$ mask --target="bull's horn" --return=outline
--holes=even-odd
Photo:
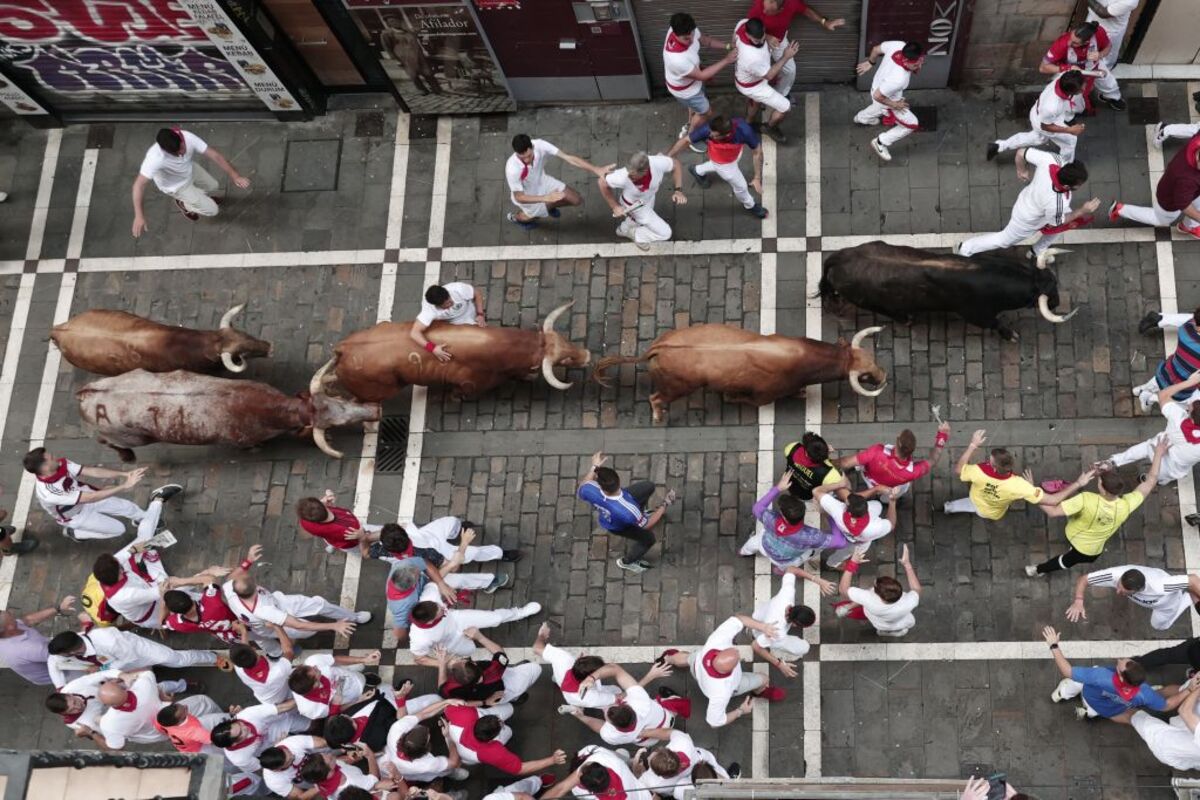
[[[543,324],[542,330],[547,333],[553,330],[558,318],[568,309],[574,304],[574,300],[556,308],[548,315]]]
[[[322,384],[326,375],[336,362],[337,358],[336,355],[329,360],[315,373],[310,381],[309,391],[311,396],[323,393]]]
[[[1050,310],[1048,303],[1048,297],[1045,293],[1038,296],[1038,308],[1042,316],[1050,322],[1058,324],[1067,322],[1079,311],[1078,307],[1074,309],[1064,316],[1056,314]]]
[[[1036,264],[1039,269],[1045,269],[1047,266],[1055,261],[1056,256],[1071,252],[1070,249],[1056,248],[1051,247],[1036,257]]]
[[[328,442],[326,438],[325,429],[314,427],[312,431],[313,440],[317,447],[332,458],[341,459],[344,453],[333,448]]]
[[[244,371],[247,366],[246,362],[240,356],[236,358],[227,352],[221,352],[221,359],[224,366],[229,372],[239,373]]]
[[[564,391],[569,389],[574,384],[561,381],[554,373],[550,357],[548,355],[542,359],[542,373],[547,383],[554,388]],[[548,325],[551,321],[553,315],[546,320]]]
[[[855,334],[851,342],[851,347],[856,348],[860,347],[862,341],[869,336],[879,333],[883,330],[882,326],[873,326],[864,329]]]
[[[243,311],[245,304],[243,303],[230,308],[223,316],[219,324],[220,329],[230,328],[233,318]]]
[[[880,395],[886,387],[886,382],[874,390],[867,390],[861,384],[859,379],[862,372],[853,369],[849,374],[848,379],[855,392],[866,397],[876,397]]]

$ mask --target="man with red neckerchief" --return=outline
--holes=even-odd
[[[245,628],[225,602],[220,586],[211,582],[201,590],[188,592],[178,589],[170,589],[163,594],[163,602],[159,610],[162,619],[160,627],[182,633],[207,633],[228,644],[240,641]]]
[[[1069,71],[1052,80],[1043,90],[1029,112],[1030,130],[988,143],[986,150],[986,160],[991,161],[1001,152],[1051,144],[1057,145],[1063,163],[1073,161],[1079,137],[1086,129],[1085,123],[1071,123],[1075,114],[1074,105],[1083,89],[1085,81],[1078,71]]]
[[[113,554],[102,554],[95,559],[92,572],[100,586],[105,598],[104,603],[110,611],[120,615],[128,622],[141,627],[156,629],[162,627],[167,612],[162,593],[168,590],[189,586],[205,585],[230,573],[228,568],[216,565],[188,578],[168,576],[156,549],[146,547],[144,542],[136,541]]]
[[[293,668],[288,660],[281,658],[270,658],[249,645],[246,640],[231,645],[229,659],[237,676],[251,691],[259,703],[279,704],[291,700],[291,691],[287,684]]]
[[[887,493],[894,499],[907,494],[913,482],[931,472],[940,460],[951,433],[950,424],[943,422],[939,426],[931,456],[929,460],[913,460],[917,440],[910,428],[902,430],[893,444],[876,443],[854,455],[838,459],[835,463],[839,470],[845,471],[854,468],[859,468],[869,491],[863,496],[874,496]]]
[[[631,744],[647,745],[656,740],[668,738],[677,715],[689,719],[691,712],[690,700],[679,696],[667,687],[660,687],[653,700],[645,687],[657,679],[669,676],[673,668],[664,662],[656,662],[639,682],[619,665],[606,665],[593,674],[598,677],[605,670],[605,677],[611,675],[624,692],[624,696],[606,709],[604,721],[585,715],[579,707],[568,706],[571,715],[596,733],[609,745],[616,746]]]
[[[990,520],[1002,520],[1012,502],[1020,500],[1035,504],[1042,502],[1045,492],[1032,484],[1032,476],[1027,469],[1025,477],[1013,474],[1014,459],[1008,451],[1002,448],[994,448],[989,455],[988,459],[977,464],[970,464],[971,457],[986,441],[986,430],[975,430],[968,446],[958,460],[955,471],[961,481],[972,485],[968,497],[946,502],[943,510],[945,514],[962,513],[975,513],[982,518]]]
[[[542,800],[551,800],[571,793],[578,797],[593,800],[641,800],[649,796],[648,790],[634,774],[627,761],[629,757],[597,745],[587,745],[577,752],[574,762],[577,766],[569,776],[556,784],[542,796]]]
[[[505,746],[512,736],[512,731],[498,714],[488,713],[497,709],[481,709],[463,705],[445,707],[444,713],[448,723],[449,733],[456,745],[464,764],[486,764],[512,776],[524,776],[544,771],[567,761],[565,753],[557,749],[549,756],[527,762]]]
[[[677,205],[687,204],[687,198],[683,191],[681,163],[677,160],[660,154],[652,155],[640,151],[631,155],[626,166],[598,177],[598,186],[614,217],[622,220],[616,231],[617,235],[630,239],[642,250],[648,250],[651,243],[670,240],[672,234],[671,226],[654,211],[655,198],[659,188],[670,173],[673,190],[670,201]]]
[[[1156,447],[1164,439],[1169,442],[1169,448],[1163,456],[1157,478],[1158,485],[1163,485],[1177,480],[1192,473],[1193,468],[1200,463],[1200,400],[1196,400],[1193,390],[1200,386],[1200,369],[1184,380],[1160,390],[1157,398],[1163,415],[1167,421],[1166,429],[1162,433],[1099,462],[1095,466],[1102,472],[1130,464],[1154,459]],[[1189,396],[1185,402],[1171,399],[1179,393],[1185,393]]]
[[[1110,206],[1109,217],[1113,222],[1122,217],[1146,225],[1159,226],[1168,226],[1179,219],[1177,229],[1180,233],[1200,239],[1200,133],[1197,133],[1168,163],[1156,186],[1151,207],[1135,206],[1116,201]]]
[[[736,59],[736,53],[730,44],[701,33],[693,17],[686,13],[680,12],[672,15],[663,48],[664,82],[670,93],[688,112],[688,120],[679,133],[681,138],[712,117],[712,109],[705,92],[705,84]],[[720,60],[705,68],[700,68],[700,46],[726,51],[726,55]],[[694,152],[703,152],[703,146],[693,146]]]
[[[295,702],[287,701],[280,704],[259,704],[235,710],[233,717],[218,724],[212,729],[210,737],[213,745],[222,749],[227,761],[239,771],[254,773],[261,769],[257,756],[270,746],[291,734],[301,732],[307,726],[302,719],[299,725],[295,716],[288,713],[295,708]]]
[[[783,59],[789,45],[788,34],[791,23],[796,16],[801,15],[821,26],[826,32],[831,32],[844,25],[846,21],[842,18],[830,19],[823,17],[801,0],[754,0],[747,14],[748,18],[761,20],[766,30],[766,42],[772,62],[777,62]],[[796,66],[793,58],[789,56],[776,77],[773,87],[783,96],[788,97],[794,84],[796,73]]]
[[[184,679],[158,682],[150,670],[123,674],[112,676],[99,687],[97,698],[108,709],[100,719],[98,733],[104,738],[103,749],[122,750],[128,742],[141,743],[152,743],[166,740],[166,736],[155,727],[156,715],[170,700],[173,695],[187,690],[189,684]],[[193,695],[178,701],[189,710],[198,715],[220,711],[215,702],[203,695]]]
[[[857,124],[870,126],[881,123],[889,129],[870,141],[871,147],[882,160],[891,161],[890,146],[919,129],[919,121],[903,96],[914,74],[921,69],[925,60],[924,48],[919,42],[883,41],[872,49],[865,60],[855,67],[858,75],[865,75],[876,61],[880,64],[869,88],[871,104],[856,114],[853,121]]]
[[[737,57],[735,68],[735,84],[739,92],[748,99],[746,119],[755,119],[760,107],[765,106],[771,110],[760,129],[778,143],[785,144],[788,138],[779,126],[791,107],[791,101],[771,85],[785,66],[792,63],[792,59],[799,49],[798,43],[789,43],[772,65],[771,51],[767,44],[766,27],[761,19],[749,18],[739,21],[735,27],[733,39]]]
[[[1073,70],[1104,73],[1099,76],[1088,76],[1082,93],[1074,102],[1074,110],[1079,113],[1092,111],[1091,94],[1094,87],[1098,87],[1101,98],[1112,110],[1123,111],[1127,108],[1116,79],[1104,63],[1111,49],[1111,42],[1106,31],[1095,22],[1090,21],[1079,25],[1063,34],[1052,43],[1039,66],[1039,73],[1050,75]]]
[[[328,654],[316,654],[308,656],[302,665],[294,668],[288,681],[298,712],[311,720],[321,719],[339,712],[342,707],[352,704],[365,696],[369,686],[376,685],[378,676],[367,676],[362,671],[345,668],[351,666],[380,664],[381,651],[373,651],[363,656],[336,656]],[[375,678],[375,682],[368,681],[369,677]]]
[[[829,516],[832,526],[841,531],[848,544],[828,556],[828,566],[835,569],[843,564],[856,550],[863,554],[870,543],[889,534],[896,529],[897,507],[896,502],[889,502],[886,514],[882,514],[882,504],[874,500],[869,501],[861,495],[847,494],[845,501],[838,500],[838,493],[849,489],[849,481],[843,478],[840,482],[819,487],[814,490],[814,498],[822,510]],[[888,489],[888,500],[894,499],[890,494],[894,490]]]
[[[703,763],[709,765],[721,779],[736,778],[740,776],[740,767],[736,762],[731,763],[728,772],[710,751],[697,747],[689,735],[681,731],[673,730],[666,742],[658,744],[651,749],[642,749],[635,754],[632,767],[639,780],[647,789],[662,797],[684,797],[683,791],[692,786],[691,776],[696,767]]]

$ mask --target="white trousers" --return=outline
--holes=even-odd
[[[151,539],[155,532],[162,509],[162,501],[154,501],[146,511],[128,499],[112,496],[98,501],[77,506],[63,525],[72,531],[75,538],[82,540],[116,538],[126,534],[126,524],[115,517],[123,517],[138,524],[137,540]]]
[[[777,657],[792,659],[795,658],[801,658],[807,654],[810,649],[810,645],[807,641],[800,637],[792,635],[787,635],[782,637],[771,646],[770,651]]]
[[[892,112],[898,122],[892,127],[878,136],[879,142],[885,146],[889,146],[911,134],[919,124],[919,120],[910,109],[896,111],[876,101],[872,100],[871,104],[856,114],[854,118],[855,123],[863,125],[877,125],[888,112]]]
[[[1172,124],[1164,126],[1163,135],[1163,139],[1178,138],[1190,138],[1200,133],[1200,124]]]
[[[944,504],[943,512],[947,514],[960,513],[977,513],[977,509],[970,496],[956,500],[948,501]]]
[[[1126,26],[1114,29],[1104,28],[1110,40],[1110,50],[1108,55],[1104,58],[1103,62],[1106,67],[1111,70],[1117,63],[1119,56],[1122,43],[1127,31],[1127,24]]]
[[[192,180],[186,185],[168,195],[181,202],[187,211],[206,217],[212,217],[218,215],[218,207],[216,202],[208,195],[219,187],[218,181],[214,178],[198,164],[193,163],[193,171]]]
[[[750,99],[760,103],[777,112],[786,113],[790,110],[791,104],[785,95],[775,90],[766,80],[761,80],[752,86],[747,87],[735,82],[736,87],[740,93]]]
[[[537,775],[523,778],[509,784],[498,787],[491,793],[484,796],[482,800],[512,800],[516,794],[524,794],[535,796],[542,790],[541,777]]]
[[[504,691],[503,702],[509,703],[527,692],[536,682],[540,677],[542,673],[541,665],[536,663],[526,663],[508,667],[502,677]]]
[[[435,519],[421,527],[406,523],[405,528],[414,546],[435,549],[445,558],[450,559],[457,550],[456,546],[449,543],[450,539],[457,538],[462,528],[462,520],[456,517],[447,516]],[[493,545],[484,546],[468,546],[464,554],[464,563],[498,560],[503,557],[503,548]]]
[[[1161,208],[1157,201],[1156,195],[1152,194],[1152,206],[1148,207],[1125,204],[1118,212],[1118,216],[1146,225],[1160,227],[1171,225],[1182,216],[1182,211],[1168,211]],[[1183,217],[1183,225],[1190,230],[1195,230],[1200,227],[1200,223],[1188,217]],[[1200,198],[1196,198],[1191,205],[1195,210],[1200,210]]]
[[[1095,79],[1095,87],[1101,98],[1112,99],[1118,99],[1122,96],[1117,80],[1111,71],[1111,67],[1108,67],[1104,75],[1100,76]]]
[[[1167,434],[1163,433],[1137,444],[1109,458],[1117,467],[1139,462],[1149,462],[1153,460],[1155,449],[1160,439]],[[1175,470],[1169,469],[1175,462],[1164,459],[1157,482],[1161,486],[1178,480],[1185,475],[1190,474],[1195,464],[1185,465],[1186,469],[1182,470],[1181,474],[1176,474]]]
[[[337,621],[355,619],[357,615],[355,611],[333,604],[321,596],[290,595],[276,596],[279,605],[285,612],[298,619],[308,619],[314,617],[323,617]],[[271,630],[264,623],[251,624],[251,636],[269,658],[279,658],[282,654],[282,646]],[[284,627],[288,637],[294,641],[315,636],[319,631],[300,630]]]
[[[144,637],[138,637],[136,642],[130,642],[137,656],[129,662],[123,661],[114,667],[122,670],[147,668],[157,666],[173,668],[183,668],[216,665],[217,654],[211,650],[178,650]]]
[[[742,203],[743,207],[749,209],[754,207],[756,203],[748,188],[748,183],[737,162],[723,163],[718,163],[708,160],[696,166],[695,173],[702,176],[715,173],[728,183],[735,198]]]
[[[1175,769],[1184,771],[1200,769],[1200,748],[1196,744],[1193,736],[1179,716],[1172,717],[1170,724],[1164,722],[1143,711],[1138,711],[1131,717],[1131,725],[1146,743],[1152,754],[1162,763]]]
[[[490,573],[471,573],[465,574],[456,572],[443,577],[447,585],[454,589],[479,590],[487,587],[494,579],[494,575]],[[422,591],[420,601],[432,601],[444,607],[445,603],[436,584],[429,582]]]
[[[785,98],[789,96],[795,81],[797,68],[794,58],[789,58],[787,62],[781,69],[777,75],[772,88]],[[771,49],[770,56],[773,64],[782,59],[789,42],[787,36],[784,36],[776,47]]]
[[[1040,232],[1040,228],[1022,223],[1010,218],[1009,222],[1003,230],[996,233],[980,235],[966,240],[960,245],[959,254],[968,257],[979,253],[1018,245]],[[1043,234],[1031,247],[1035,255],[1040,255],[1060,238],[1062,234]]]
[[[645,205],[627,214],[617,228],[617,234],[643,244],[670,240],[672,235],[672,228],[655,211],[652,206]]]
[[[1078,137],[1065,133],[1053,133],[1042,130],[1036,106],[1030,110],[1030,131],[1019,133],[1002,140],[996,141],[1001,152],[1018,149],[1024,147],[1037,146],[1052,143],[1056,145],[1064,162],[1072,162],[1074,158]],[[1082,112],[1083,108],[1082,99],[1077,111]]]

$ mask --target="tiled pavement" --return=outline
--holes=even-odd
[[[936,109],[937,126],[896,146],[894,162],[881,166],[867,148],[868,135],[848,123],[862,96],[833,90],[795,104],[790,145],[768,148],[767,224],[750,219],[723,190],[688,187],[688,206],[659,209],[676,230],[676,243],[644,254],[617,240],[592,178],[564,165],[551,171],[581,191],[586,205],[529,234],[507,224],[502,170],[512,134],[529,131],[598,164],[620,161],[636,148],[666,149],[677,132],[681,114],[670,104],[523,111],[504,117],[411,120],[368,108],[300,125],[214,123],[195,127],[255,182],[250,194],[234,190],[217,220],[188,224],[157,194],[148,199],[151,233],[136,242],[128,236],[127,186],[154,126],[96,126],[49,134],[0,123],[0,182],[11,194],[0,214],[1,345],[7,348],[0,397],[13,397],[0,441],[2,498],[21,522],[29,510],[18,463],[31,438],[85,461],[115,461],[80,429],[70,394],[89,378],[66,364],[44,377],[49,324],[90,307],[117,307],[183,325],[211,325],[230,304],[248,302],[239,326],[276,344],[275,358],[254,363],[245,377],[299,391],[339,337],[382,318],[411,319],[426,280],[461,278],[484,287],[492,320],[531,328],[561,302],[576,301],[559,329],[596,354],[633,354],[676,325],[713,321],[831,340],[877,322],[871,315],[809,302],[822,254],[878,233],[933,249],[1002,225],[1019,186],[1009,162],[985,163],[984,142],[1022,127],[1008,92],[917,94],[915,104]],[[645,370],[621,367],[610,389],[570,372],[575,387],[560,394],[539,381],[514,383],[485,398],[458,401],[439,391],[402,393],[385,410],[413,419],[406,473],[371,473],[374,433],[337,432],[347,460],[331,462],[306,443],[281,439],[249,452],[155,446],[139,451],[155,480],[171,476],[189,488],[169,518],[182,543],[165,555],[174,574],[235,560],[247,544],[261,541],[269,550],[265,584],[346,599],[381,614],[381,567],[326,554],[294,529],[292,503],[327,486],[377,521],[453,513],[484,522],[484,539],[526,549],[513,589],[475,600],[481,606],[540,601],[560,643],[626,660],[636,675],[664,644],[696,646],[726,615],[751,608],[777,586],[758,563],[736,556],[754,497],[779,466],[779,448],[811,424],[845,453],[911,425],[923,443],[932,440],[931,403],[956,424],[949,462],[974,427],[984,427],[1040,477],[1073,475],[1081,463],[1154,433],[1160,423],[1133,413],[1128,390],[1162,355],[1161,338],[1137,336],[1135,323],[1148,306],[1192,306],[1200,295],[1200,246],[1099,220],[1056,265],[1065,306],[1082,310],[1069,324],[1054,328],[1028,309],[1006,315],[1023,339],[1015,346],[946,317],[886,326],[872,346],[891,377],[889,390],[872,402],[838,384],[756,411],[703,393],[673,405],[668,427],[650,424]],[[697,718],[687,725],[699,743],[761,775],[958,776],[977,766],[1007,770],[1016,784],[1047,797],[1162,797],[1169,774],[1125,728],[1078,724],[1046,698],[1055,678],[1036,637],[1041,624],[1059,622],[1079,658],[1103,661],[1125,652],[1119,641],[1157,638],[1139,610],[1106,595],[1090,599],[1087,624],[1065,623],[1069,577],[1029,582],[1019,568],[1061,548],[1061,522],[1019,507],[997,526],[931,511],[958,491],[946,463],[901,505],[900,534],[874,547],[872,569],[893,574],[898,543],[909,542],[926,589],[917,627],[904,642],[883,644],[863,628],[838,624],[826,602],[802,678],[786,682],[790,697],[729,730],[711,731]],[[623,543],[594,536],[591,518],[570,496],[589,452],[609,451],[622,475],[678,488],[684,500],[668,513],[657,568],[634,578],[612,564]],[[1176,571],[1200,569],[1194,530],[1182,531],[1179,516],[1196,505],[1191,481],[1156,493],[1113,543],[1102,563],[1142,562]],[[1079,154],[1089,163],[1095,195],[1146,203],[1157,153],[1147,153],[1145,127],[1106,111],[1092,121]],[[27,523],[44,541],[37,554],[0,565],[0,586],[12,608],[32,609],[78,587],[101,544],[69,545],[34,508]],[[0,732],[3,747],[67,747],[74,744],[18,678],[2,675],[0,695],[17,723]],[[556,702],[545,682],[518,715],[517,748],[529,756],[588,741],[575,721],[538,713]],[[1186,119],[1189,86],[1130,87],[1159,98],[1162,119]],[[359,650],[388,642],[382,619],[362,628],[348,645]],[[515,652],[529,646],[537,619],[496,633]],[[215,676],[210,693],[230,701],[244,696],[225,676]],[[1188,636],[1196,618],[1178,623],[1168,636]],[[694,695],[695,687],[677,675],[667,682]],[[387,670],[430,680],[402,665]]]

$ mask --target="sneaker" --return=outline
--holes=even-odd
[[[382,684],[382,677],[376,673],[364,673],[365,686],[373,688]]]
[[[1179,232],[1185,235],[1200,239],[1200,225],[1190,228],[1186,227],[1182,219],[1176,227]]]
[[[881,159],[885,161],[891,161],[892,157],[888,148],[880,142],[878,138],[876,138],[871,140],[870,144],[872,148]]]
[[[657,697],[666,699],[668,698],[681,696],[669,686],[662,685],[657,688],[656,693]]]
[[[1030,578],[1038,577],[1037,565],[1027,565],[1024,569],[1026,576]]]
[[[160,500],[165,503],[183,492],[183,486],[174,483],[170,483],[161,486],[153,490],[150,497],[151,501],[156,500]]]
[[[537,223],[534,221],[525,221],[518,218],[515,213],[510,212],[506,214],[506,219],[527,231],[532,230],[538,227]]]
[[[1079,706],[1074,709],[1075,716],[1077,720],[1082,721],[1089,719],[1089,713],[1087,707]]]
[[[1059,681],[1059,683],[1051,695],[1051,700],[1056,703],[1061,702],[1065,699],[1062,693],[1064,689],[1072,683],[1071,679],[1065,678]]]
[[[541,613],[542,607],[538,602],[529,602],[520,609],[520,618],[525,618]]]
[[[1158,327],[1162,317],[1161,313],[1157,311],[1149,311],[1138,324],[1138,330],[1140,334],[1147,335],[1158,332]]]
[[[523,556],[523,551],[518,549],[507,549],[503,551],[501,561],[510,563],[519,561]]]
[[[561,217],[561,213],[560,209],[556,208],[548,208],[548,216],[552,218],[557,219]]]
[[[679,134],[677,138],[683,138],[689,135],[690,129],[689,125],[685,122],[681,127]]]
[[[841,601],[834,604],[835,615],[839,618],[846,618],[854,610],[855,604],[850,601]]]
[[[565,704],[558,706],[557,713],[561,715],[574,715],[581,709],[569,704]]]
[[[646,571],[646,567],[644,567],[638,562],[626,563],[623,559],[619,558],[616,563],[619,568],[635,574],[639,574]]]
[[[778,144],[786,144],[788,140],[787,136],[778,125],[766,125],[764,124],[762,128],[762,132],[771,138]]]
[[[986,161],[993,161],[999,153],[999,143],[995,142],[991,142],[987,145],[986,154]]]
[[[1200,528],[1200,513],[1193,513],[1185,516],[1184,521],[1191,526]]]
[[[1156,395],[1149,392],[1142,392],[1139,397],[1139,405],[1143,413],[1150,413],[1156,403]]]
[[[1093,463],[1093,468],[1100,474],[1112,471],[1117,465],[1110,459],[1100,461]]]
[[[1110,206],[1108,213],[1108,217],[1111,222],[1117,222],[1120,218],[1120,213],[1124,206],[1124,204],[1118,201],[1114,201]]]
[[[697,170],[695,165],[688,165],[687,170],[699,186],[703,189],[709,189],[712,183],[712,179],[706,175],[700,175]]]
[[[767,686],[756,695],[756,697],[764,699],[770,702],[779,702],[786,698],[786,690],[776,686]]]
[[[190,221],[197,221],[199,218],[199,214],[187,211],[182,201],[176,199],[174,202],[181,213]]]
[[[736,779],[740,777],[741,773],[741,767],[739,762],[731,762],[726,768],[727,773],[731,779]]]
[[[644,252],[650,250],[650,244],[646,242],[641,242],[634,239],[634,243],[638,248],[640,250]],[[633,239],[632,235],[630,238]]]
[[[326,544],[324,549],[327,554],[331,554],[335,552],[335,549],[332,544]]]
[[[1146,472],[1142,472],[1138,474],[1137,480],[1138,484],[1145,482],[1148,476]]]
[[[1153,139],[1153,144],[1156,148],[1161,150],[1166,137],[1165,136],[1165,122],[1159,122],[1156,126]]]
[[[19,556],[30,552],[36,549],[39,545],[39,539],[32,535],[27,534],[19,541],[15,542],[6,549],[0,549],[0,555],[7,556]],[[16,532],[16,529],[10,526],[4,526],[5,536],[9,536]]]
[[[8,197],[8,193],[4,192],[0,192],[0,202],[2,202],[6,201]]]
[[[657,665],[665,664],[668,658],[677,654],[681,651],[675,648],[665,649],[653,662]]]
[[[354,622],[357,624],[365,624],[370,622],[372,618],[371,612],[367,611],[359,611],[355,613]]]
[[[1127,110],[1127,103],[1122,97],[1110,98],[1101,97],[1100,99],[1113,110],[1119,112]]]
[[[491,583],[482,590],[486,594],[493,594],[498,590],[510,584],[511,578],[506,574],[496,574]]]
[[[739,549],[739,556],[755,556],[760,552],[762,535],[760,532],[754,532]]]
[[[759,203],[756,203],[753,207],[746,209],[748,213],[760,219],[766,219],[770,213]]]
[[[647,570],[653,568],[654,565],[646,559],[639,559],[634,563],[640,566]]]

